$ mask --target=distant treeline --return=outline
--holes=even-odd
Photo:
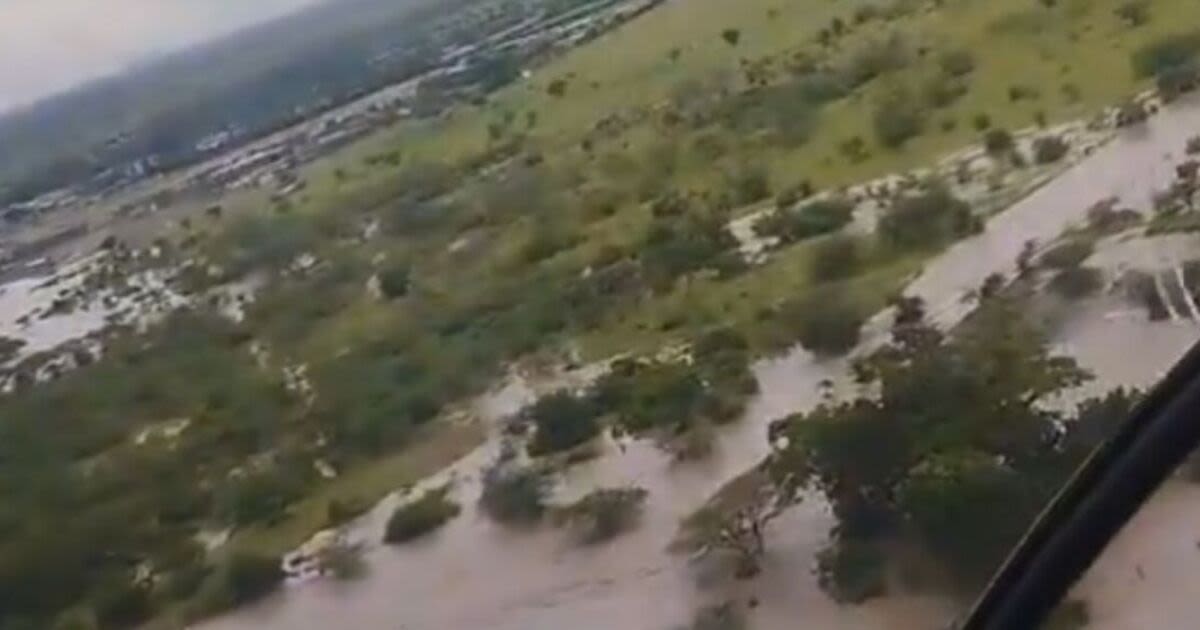
[[[479,0],[455,0],[449,4],[424,1],[351,0],[317,7],[176,55],[126,75],[94,82],[0,119],[0,205],[21,200],[154,155],[156,169],[171,169],[199,158],[196,144],[207,136],[232,127],[251,137],[293,124],[318,109],[427,70],[438,61],[440,47],[464,39],[498,15],[495,11],[463,11],[471,5],[486,6]]]

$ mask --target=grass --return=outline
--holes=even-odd
[[[761,144],[717,128],[666,133],[653,122],[653,111],[684,81],[738,73],[740,60],[773,56],[781,63],[797,52],[818,53],[814,35],[836,15],[848,20],[856,4],[817,0],[694,1],[671,3],[538,69],[533,77],[502,90],[481,107],[462,105],[442,119],[402,123],[311,167],[308,208],[323,208],[348,190],[386,184],[394,168],[364,166],[365,156],[398,149],[406,160],[457,161],[487,148],[487,125],[510,111],[530,146],[550,157],[558,171],[576,170],[628,192],[636,185],[626,177],[597,174],[597,163],[580,150],[579,141],[599,120],[618,112],[637,121],[617,138],[598,145],[597,151],[628,155],[641,172],[645,153],[663,142],[676,144],[681,157],[670,179],[672,186],[703,190],[720,185],[721,174],[749,161],[766,166],[777,189],[807,179],[824,189],[930,163],[934,158],[980,139],[971,120],[985,113],[995,126],[1013,129],[1032,125],[1039,112],[1050,122],[1087,116],[1149,85],[1134,77],[1128,54],[1137,47],[1200,19],[1200,5],[1179,1],[1154,3],[1150,23],[1133,30],[1113,14],[1118,0],[1064,0],[1050,10],[1036,3],[999,3],[982,0],[947,0],[939,11],[919,10],[891,21],[876,20],[858,27],[829,53],[842,59],[863,42],[901,32],[912,49],[930,49],[907,66],[826,107],[810,141],[793,149]],[[752,331],[758,312],[806,288],[805,268],[812,244],[802,244],[781,252],[769,264],[732,281],[696,279],[661,297],[640,301],[578,339],[588,356],[656,347],[665,341],[721,320]],[[896,151],[878,147],[870,128],[874,105],[898,85],[916,85],[937,74],[942,51],[969,49],[976,60],[966,96],[929,116],[924,133]],[[541,264],[567,264],[589,259],[603,244],[634,245],[646,222],[645,209],[631,200],[610,218],[587,225],[570,204],[563,208],[564,220],[584,236],[580,245]],[[863,291],[892,290],[916,267],[916,259],[871,271],[870,278],[853,283]],[[490,231],[490,262],[506,260],[528,229],[520,221]],[[714,162],[690,156],[688,148],[698,135],[715,133],[729,145],[728,153]],[[357,306],[346,315],[351,323],[330,328],[368,329],[380,306]],[[865,139],[869,158],[857,162],[840,155],[839,146],[853,136]],[[563,97],[550,96],[544,86],[556,79],[565,79],[569,86]],[[743,34],[736,48],[720,38],[720,31],[733,27]],[[493,283],[490,263],[468,283]],[[350,183],[336,184],[332,172],[339,167],[352,172]],[[1013,86],[1027,87],[1037,96],[1012,101]],[[538,112],[537,125],[524,130],[524,112]],[[337,347],[340,334],[330,333],[325,347]],[[940,123],[953,119],[957,126],[944,132]],[[669,52],[680,50],[675,62]]]
[[[294,549],[317,532],[327,527],[327,508],[332,500],[376,501],[404,486],[412,484],[444,468],[482,443],[484,430],[477,424],[464,425],[446,421],[432,424],[424,435],[416,435],[411,446],[400,452],[375,461],[349,468],[337,478],[321,486],[303,500],[290,507],[288,516],[281,522],[271,527],[255,526],[235,533],[225,548],[228,552],[250,552],[272,555],[279,555]]]

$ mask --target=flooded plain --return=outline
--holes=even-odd
[[[313,582],[262,603],[201,625],[207,630],[314,630],[345,626],[363,630],[592,629],[662,630],[682,626],[698,606],[731,598],[751,603],[751,627],[767,630],[803,628],[922,629],[944,625],[959,611],[956,603],[929,596],[894,595],[851,607],[839,606],[821,592],[812,571],[815,553],[824,546],[832,517],[821,500],[809,499],[772,524],[763,574],[752,581],[732,584],[708,578],[685,558],[667,551],[681,518],[691,513],[726,482],[760,461],[767,453],[766,427],[771,420],[815,406],[821,399],[824,380],[846,383],[845,361],[818,361],[799,348],[782,357],[760,361],[753,367],[762,392],[752,400],[743,419],[720,434],[716,453],[708,460],[682,466],[647,441],[620,447],[608,442],[598,459],[572,467],[564,474],[555,497],[569,500],[597,487],[635,484],[650,492],[639,529],[594,549],[574,547],[555,529],[515,532],[495,526],[475,511],[480,469],[498,452],[494,441],[427,483],[456,479],[454,493],[465,512],[431,537],[396,549],[378,544],[385,521],[397,498],[388,499],[355,525],[351,535],[368,543],[369,576],[358,583]],[[1116,196],[1126,205],[1145,210],[1154,191],[1168,183],[1187,137],[1200,130],[1200,108],[1176,107],[1159,114],[1143,127],[1128,130],[1084,160],[989,221],[985,232],[958,243],[927,265],[906,292],[926,299],[932,318],[942,327],[952,327],[973,308],[968,296],[992,273],[1012,274],[1026,241],[1049,242],[1086,217],[1087,209],[1099,199]],[[1200,336],[1200,324],[1193,322],[1150,323],[1145,317],[1113,315],[1117,305],[1099,300],[1080,310],[1059,330],[1054,343],[1097,374],[1097,387],[1150,384]],[[511,384],[478,402],[478,413],[496,421],[534,399],[532,388]],[[869,324],[863,349],[879,345],[888,318],[882,313]],[[1080,587],[1098,597],[1122,587],[1101,576]],[[1101,607],[1095,627],[1143,627],[1122,622]],[[1200,493],[1189,488],[1170,492],[1187,494],[1186,514],[1200,514]],[[1198,560],[1189,575],[1200,575]]]

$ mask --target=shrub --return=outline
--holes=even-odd
[[[483,474],[483,488],[479,501],[479,505],[483,512],[497,522],[508,525],[530,525],[540,520],[546,511],[546,501],[551,488],[551,481],[547,474],[535,468],[518,466],[508,462],[498,462],[485,470]]]
[[[428,491],[419,499],[397,508],[390,517],[386,525],[383,541],[388,544],[401,544],[423,536],[439,528],[461,512],[460,506],[448,498],[449,487],[443,487],[438,489]]]
[[[896,90],[878,104],[873,115],[873,125],[877,138],[883,146],[891,148],[900,148],[909,140],[922,132],[924,124],[923,112],[908,92],[904,90]]]
[[[982,113],[977,115],[973,118],[972,123],[973,127],[978,131],[985,131],[991,127],[992,123],[990,116]]]
[[[410,287],[411,267],[406,263],[396,263],[379,273],[379,288],[383,295],[388,299],[392,300],[407,296]]]
[[[534,457],[570,449],[590,440],[600,433],[601,427],[598,418],[600,410],[590,398],[573,394],[569,392],[560,392],[543,397],[529,409],[528,415],[535,428],[534,436],[529,445],[529,454]]]
[[[852,276],[856,273],[861,263],[861,255],[859,242],[851,236],[835,236],[817,246],[809,273],[815,282],[824,282],[841,279]]]
[[[1103,284],[1103,275],[1098,269],[1087,267],[1078,266],[1061,270],[1052,278],[1048,285],[1049,290],[1066,299],[1080,299],[1093,295],[1101,289]]]
[[[771,194],[771,186],[768,173],[763,167],[754,165],[744,167],[729,176],[729,183],[735,203],[742,205],[752,204],[768,198]]]
[[[554,79],[547,85],[547,93],[553,97],[560,98],[565,95],[567,88],[567,82],[563,79]]]
[[[580,541],[585,544],[596,544],[610,540],[630,530],[637,522],[648,493],[644,489],[636,487],[626,487],[595,490],[564,509],[561,514],[564,523],[575,531]]]
[[[939,59],[939,64],[942,71],[945,75],[952,77],[962,77],[974,71],[975,67],[975,60],[973,55],[969,50],[963,49],[944,52]]]
[[[815,72],[796,80],[795,89],[799,97],[810,104],[819,105],[845,97],[850,92],[841,77],[828,72]]]
[[[902,68],[908,63],[909,55],[902,39],[896,35],[885,40],[868,41],[854,52],[843,71],[846,83],[852,87],[858,87],[878,77]]]
[[[837,231],[852,221],[854,206],[852,202],[841,198],[830,198],[812,202],[796,210],[778,210],[762,218],[755,226],[755,232],[762,236],[775,236],[785,243],[790,243]]]
[[[1057,136],[1045,136],[1036,139],[1033,144],[1034,159],[1037,164],[1047,164],[1056,162],[1064,157],[1069,152],[1069,146],[1066,141]]]
[[[1131,56],[1131,62],[1136,75],[1145,78],[1155,76],[1164,71],[1194,63],[1200,50],[1200,30],[1169,35],[1144,45],[1133,52]]]
[[[925,84],[923,90],[926,103],[931,107],[940,108],[948,107],[967,93],[968,89],[965,83],[943,76],[937,76],[929,79]]]
[[[1158,72],[1155,77],[1156,87],[1163,98],[1167,100],[1171,100],[1194,89],[1200,81],[1200,66],[1195,62],[1190,62],[1169,67]]]
[[[1094,246],[1090,240],[1084,239],[1072,239],[1053,247],[1041,255],[1039,262],[1041,266],[1053,269],[1065,269],[1077,267],[1093,254]]]
[[[996,155],[1000,155],[1013,150],[1015,143],[1013,136],[1007,130],[996,128],[986,132],[984,136],[984,145],[985,149],[989,154]]]
[[[853,349],[859,340],[860,331],[864,318],[860,308],[840,286],[833,285],[811,291],[807,295],[784,306],[784,314],[801,345],[818,356],[840,356]]]
[[[1147,23],[1150,19],[1149,4],[1147,0],[1128,0],[1114,9],[1114,14],[1129,27],[1134,28],[1141,26]]]
[[[921,193],[905,195],[896,200],[880,220],[879,233],[886,244],[903,249],[937,246],[977,231],[981,226],[979,220],[972,215],[969,205],[939,186]]]
[[[202,587],[194,603],[194,614],[213,614],[253,602],[267,596],[279,587],[284,577],[279,558],[235,551],[209,578]]]
[[[811,196],[814,192],[812,184],[806,180],[798,184],[789,187],[779,192],[776,198],[776,206],[777,210],[789,210],[797,203]]]
[[[737,46],[740,41],[741,34],[740,30],[733,28],[726,28],[721,33],[721,37],[729,46]]]

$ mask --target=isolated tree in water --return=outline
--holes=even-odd
[[[831,549],[821,556],[823,583],[838,597],[878,595],[880,584],[863,585],[864,576],[880,576],[888,541],[924,551],[948,569],[956,584],[972,588],[986,579],[1050,497],[1105,431],[1097,430],[1128,411],[1136,397],[1125,394],[1083,405],[1077,414],[1052,410],[1045,402],[1090,378],[1072,359],[1052,355],[1040,332],[1024,320],[1020,305],[999,294],[984,302],[976,313],[949,338],[921,320],[924,308],[910,300],[905,301],[890,344],[855,365],[855,375],[865,394],[851,401],[829,403],[780,423],[769,467],[776,479],[790,487],[799,479],[827,497],[839,522],[831,534]]]

